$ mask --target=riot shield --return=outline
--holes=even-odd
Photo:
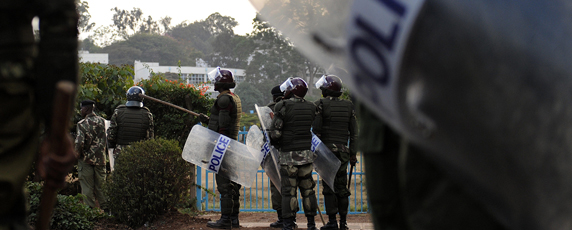
[[[340,160],[334,155],[331,151],[316,135],[312,133],[312,142],[311,151],[316,153],[317,157],[314,161],[313,164],[315,170],[331,189],[335,192],[334,182],[336,174],[341,164]]]
[[[195,125],[189,134],[182,153],[182,158],[187,161],[196,165],[207,169],[220,175],[224,176],[233,181],[246,187],[250,187],[255,179],[260,162],[255,156],[258,155],[259,150],[250,147],[199,125]]]
[[[341,164],[339,160],[322,142],[317,136],[313,134],[311,150],[316,153],[317,157],[313,163],[315,170],[331,189],[335,191],[334,184],[335,176],[338,169]],[[255,105],[256,110],[262,125],[264,129],[270,126],[272,120],[270,117],[270,113],[273,111],[268,107],[260,107]]]
[[[260,160],[262,168],[266,171],[265,172],[275,186],[279,192],[281,188],[280,177],[277,158],[276,158],[278,150],[269,144],[264,137],[265,134],[255,125],[252,125],[249,130],[246,139],[246,145],[255,149],[260,149],[259,154],[256,158]],[[273,151],[276,154],[272,154]]]

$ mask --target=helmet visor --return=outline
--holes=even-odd
[[[317,89],[321,89],[320,88],[325,86],[327,83],[326,76],[328,75],[323,75],[316,83],[315,85]]]
[[[281,92],[285,92],[286,90],[294,88],[293,87],[293,85],[291,81],[292,78],[289,78],[281,84],[280,87]]]
[[[219,80],[222,75],[220,72],[220,67],[216,67],[215,69],[211,71],[207,74],[209,79],[211,82],[215,82],[215,81]]]

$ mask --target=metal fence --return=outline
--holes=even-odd
[[[254,184],[249,188],[243,187],[240,192],[241,204],[240,211],[256,212],[273,211],[271,202],[270,181],[263,170],[259,168]],[[197,190],[197,207],[199,210],[212,211],[220,211],[220,195],[216,189],[215,174],[207,170],[197,166],[196,178],[196,182],[199,187]],[[367,195],[364,184],[365,182],[365,174],[363,170],[362,157],[358,152],[358,161],[352,175],[350,190],[352,194],[350,197],[349,214],[365,213],[368,212]],[[322,212],[325,212],[322,192],[323,184],[318,174],[313,171],[313,176],[317,184],[315,189],[319,207]],[[239,133],[239,141],[244,143],[247,132],[245,126]],[[299,191],[298,193],[300,212],[298,213],[303,213]]]

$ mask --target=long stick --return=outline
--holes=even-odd
[[[56,87],[53,110],[51,131],[48,135],[46,144],[41,147],[42,154],[51,159],[51,161],[63,166],[70,166],[70,164],[75,158],[70,150],[65,147],[71,147],[65,143],[66,138],[69,138],[67,133],[69,125],[69,121],[72,96],[75,90],[75,85],[70,82],[59,82]],[[44,230],[49,228],[53,208],[56,202],[57,189],[63,187],[63,182],[65,175],[55,174],[47,174],[46,172],[44,187],[41,197],[39,214],[36,226],[36,230]],[[52,167],[46,170],[54,170]],[[41,156],[39,160],[44,159]],[[44,148],[47,144],[49,147]],[[62,175],[64,178],[60,178]]]
[[[325,222],[322,214],[318,204],[317,205],[318,213],[319,213],[321,220],[324,226],[327,224]]]
[[[350,168],[350,172],[348,182],[348,189],[350,189],[351,184],[351,180],[353,172],[354,165],[351,165]]]
[[[182,107],[178,106],[168,102],[163,101],[159,99],[154,98],[143,94],[139,94],[140,97],[154,101],[165,105],[170,106],[183,111],[191,114],[192,115],[199,117],[200,115],[204,115],[205,114],[200,114],[186,109]]]

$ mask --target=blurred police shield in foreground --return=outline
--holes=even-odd
[[[477,199],[502,223],[512,229],[572,229],[572,99],[572,70],[569,66],[572,61],[572,4],[567,0],[542,1],[538,0],[505,1],[491,0],[474,1],[470,0],[386,0],[326,1],[250,0],[262,16],[289,38],[302,53],[343,79],[354,95],[381,119],[414,144],[426,150],[426,156]]]

